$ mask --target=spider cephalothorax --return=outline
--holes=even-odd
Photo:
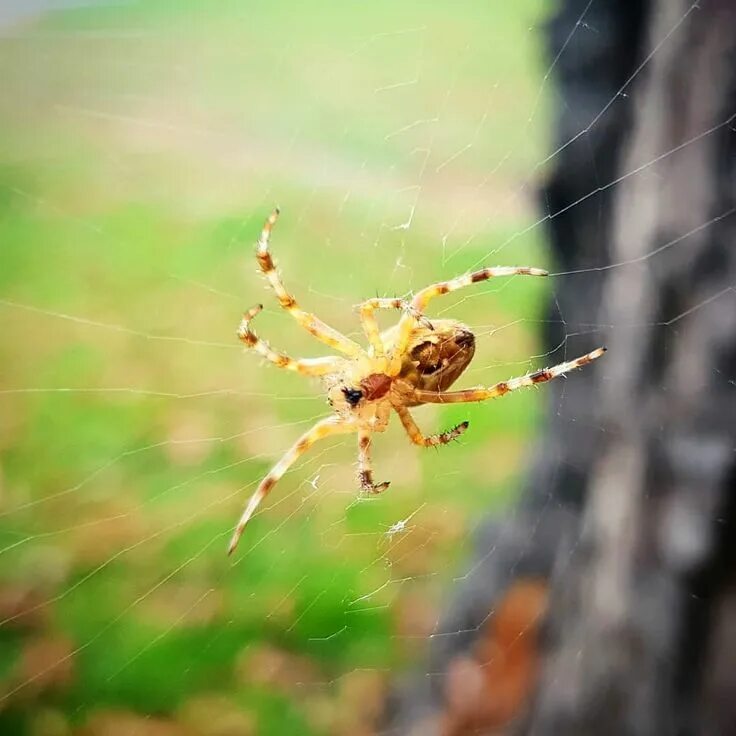
[[[487,268],[423,288],[410,301],[397,298],[376,298],[365,301],[357,307],[369,345],[366,349],[304,310],[284,287],[269,250],[270,234],[279,214],[276,209],[267,220],[258,241],[256,256],[261,270],[274,290],[281,306],[317,339],[340,352],[341,356],[296,360],[275,351],[252,331],[251,322],[262,308],[260,304],[245,313],[238,332],[241,340],[277,366],[303,374],[322,378],[333,414],[318,422],[297,441],[263,479],[247,505],[231,539],[229,551],[233,552],[248,521],[260,503],[295,460],[319,439],[342,433],[356,433],[358,437],[358,475],[361,491],[377,494],[388,487],[389,482],[373,483],[370,457],[372,433],[386,430],[392,411],[397,413],[411,441],[424,447],[445,444],[461,435],[468,427],[467,421],[437,435],[422,435],[408,408],[428,403],[454,403],[480,401],[497,397],[520,388],[548,381],[589,363],[602,355],[605,349],[599,348],[579,358],[484,388],[447,391],[472,361],[475,349],[475,338],[469,327],[457,321],[446,319],[428,320],[424,311],[432,298],[494,277],[517,275],[547,276],[547,271],[528,267],[503,267]],[[398,309],[403,313],[396,326],[381,334],[374,314],[377,309]]]

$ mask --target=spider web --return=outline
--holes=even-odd
[[[273,345],[296,356],[322,353],[277,306],[255,272],[251,244],[272,205],[283,207],[272,245],[287,285],[306,307],[362,342],[352,306],[366,296],[397,296],[480,265],[549,265],[543,225],[561,212],[539,216],[535,199],[542,174],[569,145],[585,137],[688,20],[693,4],[617,92],[567,142],[555,149],[549,137],[554,69],[582,36],[595,36],[585,4],[556,59],[545,59],[540,41],[545,2],[530,0],[457,13],[456,6],[375,3],[365,7],[186,3],[63,3],[65,10],[5,22],[0,60],[10,92],[1,103],[4,163],[0,183],[4,272],[0,283],[3,371],[1,387],[0,626],[10,654],[0,672],[0,721],[49,733],[60,723],[101,733],[114,721],[146,735],[154,726],[214,733],[215,723],[227,723],[236,732],[371,732],[394,678],[422,660],[452,590],[469,575],[469,542],[488,514],[508,523],[541,412],[541,392],[522,392],[488,406],[424,407],[415,416],[426,433],[470,418],[471,431],[451,447],[420,453],[395,425],[374,443],[374,477],[392,481],[391,489],[377,498],[360,498],[355,489],[355,442],[350,438],[318,446],[284,477],[247,529],[233,561],[224,555],[231,528],[259,479],[300,433],[327,412],[318,387],[245,355],[233,335],[241,310],[261,300],[267,305],[258,329]],[[478,351],[462,385],[488,384],[558,360],[538,349],[543,304],[556,285],[518,277],[463,292],[433,307],[433,315],[462,318],[478,335]],[[663,257],[684,245],[688,231],[658,249]],[[600,183],[574,206],[622,181]],[[653,160],[621,177],[646,172]]]

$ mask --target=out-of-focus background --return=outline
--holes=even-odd
[[[450,447],[421,452],[395,426],[375,443],[376,478],[392,480],[390,492],[369,502],[357,499],[353,439],[319,445],[285,477],[249,528],[233,561],[225,558],[226,538],[255,482],[305,428],[328,410],[318,385],[279,371],[242,350],[234,335],[242,309],[263,300],[260,334],[296,356],[324,354],[277,306],[255,270],[252,243],[274,203],[283,208],[272,246],[287,284],[307,307],[351,335],[360,336],[353,305],[367,296],[400,294],[482,264],[548,264],[534,199],[550,141],[548,60],[541,45],[546,3],[425,3],[147,2],[51,3],[52,11],[9,3],[0,30],[0,463],[0,732],[10,734],[199,734],[368,733],[378,721],[392,676],[421,659],[437,622],[445,583],[455,575],[482,514],[505,507],[514,494],[538,415],[540,394],[529,391],[490,405],[421,410],[415,416],[427,433],[468,417],[472,431]],[[546,364],[536,337],[547,284],[515,278],[482,286],[437,304],[436,313],[466,320],[478,334],[478,350],[464,385],[493,382]]]
[[[0,19],[0,733],[27,736],[249,736],[256,734],[484,736],[722,736],[736,724],[736,503],[736,73],[736,6],[716,0],[573,0],[500,3],[87,2],[4,2]],[[328,411],[319,387],[246,354],[234,336],[243,309],[264,301],[259,333],[294,356],[324,354],[267,295],[253,259],[253,244],[265,217],[276,203],[283,209],[272,243],[286,282],[304,305],[355,338],[361,338],[353,306],[365,297],[401,295],[484,264],[548,266],[552,277],[497,280],[437,301],[432,314],[464,319],[478,335],[478,352],[461,385],[487,384],[608,345],[606,358],[562,380],[485,405],[419,408],[415,416],[426,433],[469,419],[470,431],[449,447],[420,452],[396,426],[375,441],[375,479],[393,481],[389,492],[367,500],[356,493],[354,437],[318,445],[285,476],[251,524],[232,560],[225,553],[229,532],[258,480],[303,430]]]

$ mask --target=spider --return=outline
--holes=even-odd
[[[257,243],[256,256],[260,269],[275,292],[280,304],[297,322],[317,339],[343,355],[315,358],[295,359],[276,351],[252,330],[251,321],[264,308],[260,304],[245,312],[237,334],[245,345],[283,369],[322,379],[333,414],[319,421],[299,438],[265,476],[250,499],[232,535],[228,553],[234,551],[247,523],[263,500],[292,464],[318,440],[340,434],[357,433],[358,449],[358,479],[361,492],[377,495],[387,489],[389,481],[374,483],[371,464],[372,434],[386,430],[392,411],[396,413],[413,444],[425,447],[444,445],[457,438],[467,430],[469,423],[465,421],[446,431],[433,435],[423,435],[413,418],[409,408],[429,403],[440,404],[482,401],[502,396],[517,389],[549,381],[600,357],[606,350],[602,347],[575,359],[485,388],[472,388],[455,391],[448,390],[469,364],[475,352],[475,336],[469,327],[453,319],[427,319],[425,311],[432,298],[496,277],[517,275],[548,276],[545,270],[528,267],[490,267],[423,288],[409,300],[398,298],[371,298],[356,306],[368,343],[367,350],[302,308],[284,286],[269,249],[270,234],[280,214],[277,207],[265,222]],[[402,312],[398,324],[380,333],[375,311],[394,308]]]

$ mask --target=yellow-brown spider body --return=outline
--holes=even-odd
[[[372,434],[386,430],[393,411],[397,413],[411,441],[421,447],[445,444],[461,435],[468,427],[467,421],[437,435],[423,436],[408,408],[428,403],[457,403],[488,400],[520,388],[548,381],[589,363],[601,356],[606,349],[599,348],[581,357],[488,387],[452,391],[448,390],[468,366],[475,352],[475,338],[469,327],[455,320],[426,318],[425,310],[432,298],[494,277],[517,275],[546,276],[546,271],[529,267],[503,267],[487,268],[423,288],[409,301],[397,298],[376,298],[367,300],[358,306],[362,326],[370,345],[366,349],[301,308],[284,286],[269,250],[270,234],[279,214],[276,209],[267,220],[258,241],[256,255],[261,270],[274,290],[281,306],[317,339],[340,352],[341,356],[296,360],[275,351],[252,331],[251,322],[261,309],[260,304],[245,313],[237,334],[245,344],[279,367],[322,379],[333,413],[303,434],[263,479],[248,503],[233,533],[229,549],[232,554],[247,523],[261,502],[290,466],[319,439],[344,433],[356,433],[358,437],[358,477],[361,490],[367,493],[380,493],[388,487],[389,482],[373,483],[370,455]],[[377,309],[398,309],[403,313],[396,326],[381,334],[374,314]]]
[[[428,391],[441,392],[447,391],[467,368],[475,353],[475,337],[469,327],[455,320],[440,319],[431,321],[431,328],[420,325],[411,331],[399,378],[404,382],[415,388]],[[397,328],[393,328],[384,333],[388,345],[392,347]],[[408,405],[414,406],[418,404],[413,394],[407,395]]]

